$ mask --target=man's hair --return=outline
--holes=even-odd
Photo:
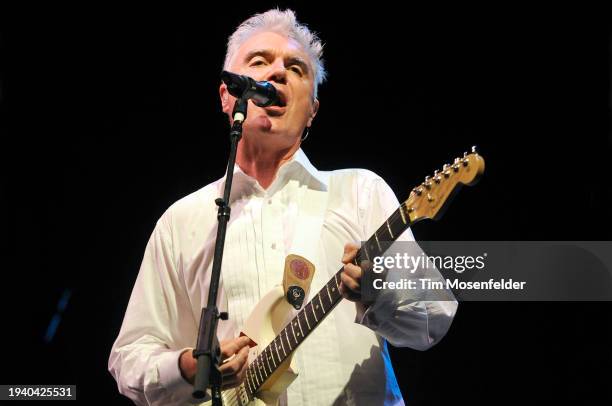
[[[317,97],[318,86],[325,80],[326,74],[322,58],[323,48],[323,44],[315,33],[310,31],[306,26],[299,23],[296,19],[295,13],[289,9],[282,11],[278,9],[272,9],[262,13],[256,14],[243,22],[228,39],[227,50],[223,69],[228,70],[240,46],[252,36],[261,32],[275,32],[285,36],[299,43],[308,55],[310,59],[313,70],[314,84],[314,97]]]

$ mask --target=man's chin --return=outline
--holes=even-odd
[[[267,133],[273,131],[273,126],[272,119],[265,114],[261,114],[256,117],[250,124],[254,131],[259,132]]]

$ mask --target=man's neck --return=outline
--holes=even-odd
[[[238,149],[236,162],[244,173],[252,177],[257,180],[261,187],[266,189],[272,184],[281,165],[288,161],[290,161],[299,148],[300,144],[299,143],[287,149],[283,150],[270,151],[262,148],[249,148],[249,145],[245,144],[240,145]]]

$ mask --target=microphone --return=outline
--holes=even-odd
[[[261,107],[266,107],[274,105],[279,105],[279,98],[275,87],[269,81],[257,81],[247,76],[235,74],[224,70],[221,75],[222,80],[227,86],[229,93],[233,96],[239,98],[251,99],[256,106]]]

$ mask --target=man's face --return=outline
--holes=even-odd
[[[278,148],[286,148],[296,144],[306,126],[310,126],[318,108],[318,101],[313,100],[313,68],[307,55],[297,42],[275,32],[262,32],[251,37],[239,48],[230,66],[232,72],[249,76],[258,81],[270,81],[278,90],[282,105],[264,108],[258,107],[249,101],[247,119],[244,124],[244,132],[245,136]],[[236,99],[227,92],[226,86],[222,83],[220,91],[223,111],[230,116]]]

